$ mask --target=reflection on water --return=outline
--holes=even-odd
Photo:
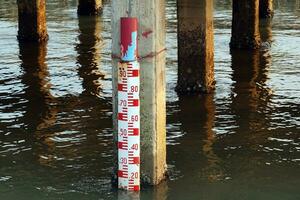
[[[214,95],[207,95],[199,97],[184,97],[180,98],[179,102],[179,109],[180,109],[178,118],[181,124],[181,131],[187,135],[180,142],[180,147],[183,151],[179,151],[181,156],[177,158],[184,159],[188,159],[181,162],[181,164],[177,164],[177,166],[182,165],[182,169],[179,170],[186,174],[187,172],[191,176],[195,175],[202,179],[207,179],[210,183],[218,180],[223,177],[222,170],[220,167],[220,159],[214,152],[214,148],[213,146],[216,139],[216,136],[213,130],[215,121],[215,110]],[[197,152],[195,154],[190,152]],[[190,176],[185,178],[191,178]]]
[[[175,146],[173,145],[168,147],[168,159],[171,166],[170,169],[170,178],[176,180],[176,181],[170,183],[170,187],[172,191],[169,195],[169,199],[199,198],[199,197],[203,198],[203,189],[199,189],[203,186],[216,183],[225,179],[224,170],[222,166],[223,161],[215,151],[215,143],[218,139],[214,130],[215,124],[216,106],[214,98],[214,93],[197,97],[180,97],[178,103],[178,111],[168,118],[172,124],[178,124],[179,131],[184,135],[175,139],[179,143]],[[169,142],[174,143],[174,137],[168,137]]]
[[[249,113],[258,111],[259,103],[267,103],[267,100],[270,99],[270,95],[272,92],[266,85],[268,69],[267,66],[271,59],[270,55],[268,56],[268,52],[254,51],[251,52],[247,51],[232,51],[232,67],[233,71],[232,78],[235,82],[233,85],[233,98],[232,96],[233,107],[237,106],[236,110],[240,112],[244,110],[243,114],[249,116]]]
[[[216,136],[213,130],[214,126],[215,116],[215,105],[214,100],[212,95],[208,95],[210,96],[206,96],[203,100],[201,99],[203,103],[205,110],[204,108],[204,113],[206,113],[206,122],[204,126],[207,139],[203,140],[204,144],[203,145],[203,152],[207,159],[207,163],[205,167],[204,168],[204,173],[207,177],[210,182],[212,182],[220,180],[224,178],[223,176],[224,176],[221,168],[220,165],[221,164],[220,159],[214,152],[214,148],[213,146],[216,139]]]
[[[24,103],[24,114],[21,119],[24,127],[26,131],[30,136],[25,138],[27,139],[31,137],[32,139],[40,142],[47,147],[48,151],[54,151],[54,142],[49,139],[46,134],[44,134],[43,130],[48,128],[55,124],[56,121],[57,109],[55,105],[55,98],[51,95],[50,91],[49,74],[47,67],[46,60],[47,48],[46,43],[37,44],[23,43],[19,43],[20,51],[20,58],[22,62],[21,67],[23,69],[24,73],[21,81],[24,85],[24,94],[23,96],[26,103]],[[39,153],[38,160],[42,165],[46,165],[53,160],[53,156],[48,156],[45,160],[45,156]],[[35,152],[39,152],[36,148]]]
[[[24,73],[20,81],[24,84],[24,92],[23,97],[26,102],[24,106],[25,110],[24,117],[23,115],[25,127],[29,132],[35,133],[35,132],[48,127],[55,123],[55,120],[57,112],[53,104],[54,104],[55,98],[51,95],[50,91],[49,74],[45,60],[47,51],[46,43],[37,44],[23,43],[19,43],[20,53],[20,58],[22,62],[21,66],[20,66]]]
[[[300,29],[299,0],[288,1],[280,0],[274,1],[276,10],[273,21],[262,21],[260,26],[263,48],[257,51],[229,51],[231,16],[231,0],[215,1],[215,74],[217,83],[215,94],[193,97],[178,97],[174,90],[177,81],[176,0],[167,0],[167,112],[167,141],[169,180],[154,188],[144,188],[135,198],[144,199],[299,199],[300,129],[300,67],[299,63],[300,49]],[[76,17],[77,0],[61,1],[55,0],[47,2],[49,41],[41,45],[19,44],[16,39],[17,27],[16,3],[0,0],[0,173],[0,199],[89,199],[125,199],[131,197],[126,193],[119,194],[111,185],[112,155],[112,131],[110,42],[110,4],[105,3],[102,17]]]
[[[250,149],[257,148],[257,144],[263,145],[267,138],[268,133],[265,129],[270,126],[268,118],[268,112],[270,112],[269,105],[270,100],[272,97],[272,92],[266,84],[268,77],[268,70],[267,65],[270,61],[267,60],[272,58],[264,56],[267,53],[257,50],[252,52],[236,51],[232,51],[232,67],[233,71],[232,78],[234,82],[233,86],[232,101],[231,108],[234,115],[236,126],[235,133],[244,133],[237,136],[242,141],[244,141],[246,147]],[[253,157],[252,161],[256,162]]]
[[[100,71],[99,66],[100,52],[102,40],[100,36],[101,34],[101,20],[97,17],[85,17],[83,16],[78,18],[79,24],[78,22],[80,34],[78,38],[79,39],[79,43],[76,48],[77,52],[78,52],[78,56],[77,60],[80,67],[78,71],[79,75],[82,79],[82,84],[84,89],[84,93],[92,95],[99,95],[99,91],[101,87],[101,84],[98,79],[105,77]]]
[[[267,42],[271,43],[273,41],[272,36],[273,38],[272,33],[272,20],[270,19],[261,19],[260,22],[260,31],[261,39],[263,43],[266,42]]]

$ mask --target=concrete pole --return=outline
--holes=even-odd
[[[117,83],[118,76],[117,71],[117,65],[120,60],[120,17],[137,17],[139,24],[138,32],[139,44],[138,54],[140,57],[140,78],[141,126],[141,183],[146,184],[155,185],[161,182],[165,178],[166,168],[166,121],[165,88],[165,0],[114,0],[112,3],[112,32],[113,80],[113,110],[114,132],[115,144],[117,144],[117,99]],[[117,145],[115,155],[117,158]],[[117,162],[115,166],[117,170]]]
[[[231,49],[256,49],[260,47],[261,41],[259,31],[259,0],[233,0],[233,8],[232,31],[232,35],[230,45]]]
[[[179,94],[211,93],[215,88],[214,69],[214,58],[213,17],[213,1],[209,0],[177,0],[178,14],[178,80],[176,90]]]
[[[254,112],[257,108],[258,103],[257,102],[259,98],[258,90],[260,86],[257,83],[259,72],[260,62],[259,51],[257,50],[252,51],[236,50],[231,50],[232,60],[232,67],[233,73],[232,77],[235,82],[233,92],[238,95],[234,97],[233,103],[238,107],[236,109],[240,110],[247,111],[242,113],[244,117],[248,117],[250,112]],[[241,105],[243,105],[247,108],[241,108]]]
[[[46,23],[46,4],[45,0],[17,0],[19,25],[18,36],[17,36],[19,41],[32,41],[37,42],[46,41],[48,38]]]
[[[260,18],[272,18],[274,14],[273,5],[273,0],[260,0],[259,5],[259,14]]]
[[[77,13],[80,15],[97,15],[101,13],[102,9],[102,0],[79,0],[78,8]]]
[[[266,18],[268,19],[261,19],[260,22],[260,31],[261,41],[263,42],[262,47],[263,48],[270,48],[271,46],[272,41],[273,42],[272,25],[272,20],[269,19],[271,18]],[[266,45],[263,45],[264,44]]]

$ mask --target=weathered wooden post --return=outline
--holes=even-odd
[[[79,0],[78,8],[77,13],[80,15],[98,15],[102,10],[102,0]]]
[[[259,5],[259,14],[260,18],[272,18],[274,14],[273,5],[273,0],[260,0]]]
[[[214,73],[214,53],[213,22],[213,1],[209,0],[177,0],[178,14],[178,80],[176,90],[179,94],[209,93],[214,90],[215,86]]]
[[[231,49],[256,49],[260,47],[261,41],[259,31],[259,0],[233,0],[233,8],[232,31],[232,35],[230,45]]]
[[[118,64],[121,58],[120,41],[120,17],[137,17],[139,30],[138,29],[139,46],[138,51],[140,66],[140,122],[141,128],[140,132],[141,138],[141,159],[140,163],[141,169],[141,180],[142,184],[146,184],[155,185],[161,182],[165,178],[166,168],[166,119],[165,96],[165,0],[114,0],[112,3],[112,32],[113,80],[113,107],[114,113],[113,117],[114,125],[114,134],[115,142],[117,145],[118,131],[117,133],[118,89]],[[114,155],[117,157],[117,147]],[[117,170],[117,162],[115,166]]]
[[[17,0],[18,10],[19,28],[17,37],[19,41],[30,41],[37,42],[46,41],[48,38],[46,23],[46,4],[45,0]]]

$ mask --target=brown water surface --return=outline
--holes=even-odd
[[[272,41],[272,47],[251,52],[239,51],[229,51],[231,19],[231,4],[229,0],[215,2],[215,62],[216,90],[214,94],[195,97],[178,97],[174,90],[177,80],[176,0],[166,0],[167,18],[167,131],[169,180],[155,188],[144,188],[139,195],[141,199],[278,199],[300,199],[300,4],[299,0],[275,0],[275,15],[272,23],[262,22],[261,33],[264,41]],[[10,200],[21,199],[126,199],[129,194],[119,194],[111,186],[110,181],[112,165],[112,137],[111,60],[111,34],[110,23],[111,7],[105,2],[103,15],[99,17],[78,17],[76,13],[77,0],[53,0],[47,2],[47,17],[50,40],[46,45],[20,44],[16,41],[17,27],[17,13],[15,1],[0,0],[0,199]]]

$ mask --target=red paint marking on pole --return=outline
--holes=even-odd
[[[118,84],[118,91],[125,92],[127,92],[127,85],[125,84]]]
[[[128,148],[128,143],[126,142],[118,142],[118,149],[120,149],[127,150]]]
[[[137,128],[128,128],[128,135],[131,136],[139,136],[139,129]]]
[[[112,56],[112,59],[121,59],[121,56],[114,54],[112,54],[111,58]]]
[[[139,57],[138,60],[140,61],[144,59],[156,57],[157,56],[163,52],[167,50],[167,48],[165,48],[157,52],[152,52],[147,55]]]
[[[128,106],[130,107],[134,107],[139,106],[139,99],[128,99]]]
[[[130,185],[129,188],[129,190],[138,191],[140,190],[140,186],[138,185]]]
[[[138,157],[129,157],[128,162],[129,160],[129,164],[140,164],[140,158]]]
[[[132,63],[127,63],[127,69],[132,69],[133,67]]]
[[[136,41],[132,41],[132,35],[135,31],[137,34],[138,27],[137,18],[125,17],[123,19],[122,17],[120,22],[121,26],[121,40],[120,38],[121,44],[121,58],[125,58],[131,45],[136,44],[134,52],[135,56],[134,56],[135,58],[130,58],[129,60],[123,60],[126,61],[133,61],[137,59],[134,59],[137,58],[138,57],[137,52],[137,37],[136,39],[135,37]]]
[[[118,120],[125,121],[127,121],[128,118],[127,113],[118,113]]]
[[[151,30],[148,31],[146,31],[142,33],[142,35],[144,38],[148,38],[148,36],[152,33],[154,32]]]
[[[138,77],[139,75],[139,70],[128,70],[128,77]]]
[[[128,172],[126,171],[118,170],[118,177],[124,178],[128,178]]]
[[[147,55],[143,56],[139,56],[138,59],[138,61],[142,61],[144,59],[151,58],[155,57],[161,53],[167,50],[167,48],[165,48],[157,52],[152,52]],[[112,54],[112,58],[115,59],[121,59],[121,56],[114,54]]]

